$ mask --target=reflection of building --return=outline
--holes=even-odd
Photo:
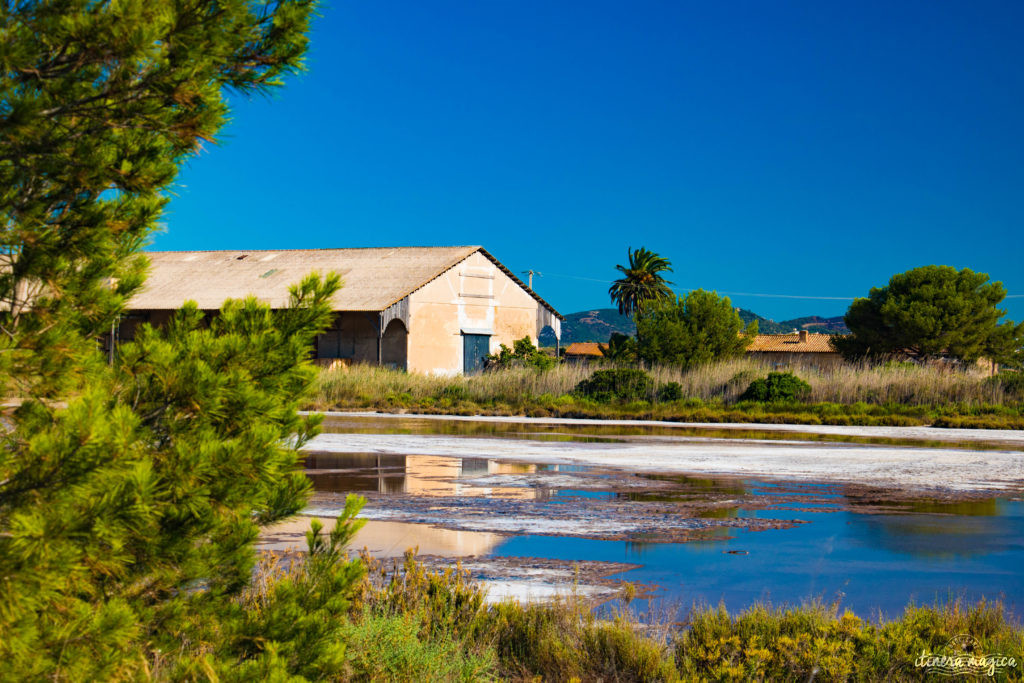
[[[488,481],[474,481],[479,477],[497,474],[530,474],[538,471],[535,464],[500,463],[486,459],[415,455],[381,455],[364,453],[346,454],[333,453],[323,454],[310,453],[306,455],[307,474],[318,491],[398,493],[431,496],[488,496],[519,499],[535,499],[540,497],[542,490],[527,486],[488,486]]]
[[[420,554],[447,557],[460,557],[486,554],[502,541],[503,537],[495,533],[444,529],[416,523],[368,520],[348,547],[355,552],[366,548],[374,556],[380,558],[401,557],[406,550],[417,548]],[[305,550],[307,546],[305,534],[309,529],[311,518],[300,516],[291,520],[273,525],[262,532],[258,546],[262,550]],[[332,517],[317,517],[323,524],[325,534],[329,533],[337,519]]]
[[[481,246],[249,251],[149,252],[150,273],[144,286],[129,303],[129,314],[123,319],[119,333],[122,339],[131,338],[138,323],[163,324],[185,301],[195,301],[202,311],[218,311],[225,299],[253,296],[275,308],[287,306],[290,287],[311,272],[338,272],[345,284],[332,300],[335,313],[333,325],[316,341],[315,356],[324,365],[344,365],[360,362],[390,366],[411,371],[444,374],[472,373],[481,370],[484,356],[527,336],[536,343],[539,333],[548,326],[559,339],[561,315]]]

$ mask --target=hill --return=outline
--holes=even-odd
[[[615,332],[631,335],[636,332],[631,316],[620,315],[616,308],[602,308],[566,314],[562,326],[562,346],[577,342],[595,341],[604,342]],[[785,334],[797,329],[833,334],[845,334],[849,332],[841,316],[826,318],[815,316],[802,317],[778,322],[767,319],[747,309],[739,309],[739,315],[745,324],[757,319],[760,332],[766,334]],[[542,346],[553,346],[555,342],[553,334],[547,333],[541,335],[540,342]]]

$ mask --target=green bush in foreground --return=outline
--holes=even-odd
[[[634,368],[616,368],[595,371],[590,377],[580,382],[574,389],[575,394],[598,402],[631,401],[647,399],[654,393],[655,387],[654,381],[645,371]]]
[[[771,372],[764,378],[758,379],[752,382],[740,397],[741,400],[745,400],[762,402],[791,401],[806,396],[811,390],[810,385],[792,373]]]

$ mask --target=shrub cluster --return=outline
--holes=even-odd
[[[502,343],[497,353],[486,356],[487,370],[503,370],[518,367],[528,367],[542,371],[551,369],[557,364],[557,360],[541,351],[534,345],[530,337],[526,336],[513,342],[512,350]]]
[[[573,392],[578,396],[585,397],[599,402],[628,401],[644,400],[649,398],[655,393],[655,382],[647,373],[642,370],[634,368],[615,368],[595,371],[590,377],[578,383]]]
[[[745,400],[763,402],[790,401],[806,397],[812,389],[809,384],[790,372],[770,372],[767,377],[758,379],[752,382],[740,397],[741,400]]]

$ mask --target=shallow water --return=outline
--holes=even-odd
[[[610,577],[655,588],[651,608],[661,613],[687,609],[694,603],[724,604],[738,610],[758,601],[792,605],[816,599],[838,603],[864,616],[895,615],[911,601],[999,599],[1018,617],[1024,614],[1024,504],[1015,490],[995,494],[906,496],[902,491],[810,482],[624,471],[613,469],[427,454],[309,453],[307,469],[316,491],[309,513],[328,516],[339,510],[345,493],[356,492],[368,496],[366,516],[373,520],[357,541],[383,557],[400,554],[400,545],[420,546],[420,553],[451,557],[542,558],[641,565]],[[349,418],[328,421],[332,433],[461,435],[502,439],[596,439],[613,441],[651,434],[656,429],[574,428],[408,419],[382,420]],[[739,435],[694,431],[686,437],[722,439]],[[743,438],[792,439],[792,434],[766,436],[751,429]],[[927,457],[926,445],[918,440],[911,445]],[[812,449],[817,440],[803,435],[804,446]]]

